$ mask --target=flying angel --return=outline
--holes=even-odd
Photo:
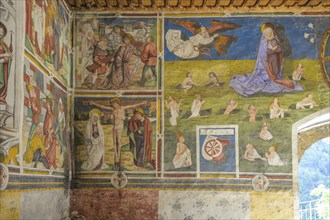
[[[201,55],[206,55],[212,58],[211,53],[211,48],[215,47],[217,56],[224,55],[227,53],[227,49],[237,40],[237,36],[218,34],[229,30],[233,30],[242,26],[237,24],[226,22],[227,23],[214,20],[211,21],[211,26],[208,28],[199,24],[197,21],[187,20],[189,21],[173,21],[172,23],[180,26],[190,31],[195,35],[186,40],[186,37],[181,30],[169,29],[165,35],[166,43],[168,50],[173,53],[177,56],[183,59],[192,59],[200,56]]]

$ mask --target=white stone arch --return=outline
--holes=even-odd
[[[301,132],[307,131],[324,125],[330,124],[330,107],[327,108],[307,116],[304,118],[298,121],[292,125],[292,164],[293,186],[294,208],[294,219],[300,219],[299,206],[300,199],[299,196],[299,182],[298,169],[299,165],[298,150],[298,134]]]

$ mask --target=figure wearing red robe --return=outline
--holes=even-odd
[[[44,41],[44,51],[45,59],[49,59],[47,60],[52,63],[53,61],[53,55],[56,51],[55,42],[53,36],[53,30],[51,26],[47,26],[49,27],[46,27],[46,35]]]
[[[53,109],[53,100],[49,98],[47,98],[47,109],[44,121],[44,130],[43,130],[45,137],[45,142],[44,144],[46,148],[46,155],[50,169],[52,166],[55,170],[57,168],[56,161],[56,148],[58,144],[57,139],[55,133],[55,117]]]
[[[152,36],[148,36],[150,37],[147,37],[147,42],[144,47],[143,51],[140,57],[142,62],[145,64],[142,71],[141,84],[141,86],[144,86],[145,81],[146,83],[146,78],[145,74],[148,69],[151,69],[153,79],[156,80],[157,78],[156,70],[157,60],[157,49],[155,44],[154,43],[154,39]]]
[[[26,28],[26,33],[31,42],[33,42],[33,38],[32,21],[32,9],[33,1],[25,1],[26,5],[25,10],[26,8],[26,26],[25,24]]]
[[[151,164],[155,169],[155,162],[152,158],[152,125],[149,119],[144,115],[144,111],[142,109],[138,108],[135,112],[135,116],[137,120],[135,125],[133,122],[133,129],[138,129],[134,131],[134,138],[136,150],[135,151],[135,157],[134,162],[136,166],[141,167],[146,167],[148,163],[149,164]]]
[[[134,114],[128,122],[127,131],[127,135],[129,138],[130,151],[131,151],[134,157],[134,161],[136,161],[136,156],[135,158],[136,152],[135,154],[136,148],[136,144],[134,134],[139,130],[138,123],[139,125],[137,117]]]

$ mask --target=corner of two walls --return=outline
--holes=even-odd
[[[8,53],[7,61],[5,65],[1,63],[0,73],[4,75],[0,84],[1,95],[0,112],[0,160],[2,168],[2,177],[0,197],[0,219],[59,219],[69,216],[69,178],[71,174],[71,155],[70,151],[71,141],[71,70],[71,17],[63,1],[40,1],[30,0],[26,1],[4,0],[0,4],[1,23],[7,30],[7,35],[0,39],[1,54]]]

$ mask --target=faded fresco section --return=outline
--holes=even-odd
[[[0,197],[0,219],[61,219],[69,215],[69,202],[67,194],[62,190],[46,190],[24,191],[19,190],[15,191],[9,191],[1,192]]]
[[[265,217],[268,219],[294,219],[293,206],[293,193],[290,191],[282,191],[274,192],[270,191],[261,193],[257,192],[251,192],[250,195],[251,203],[250,201],[251,212],[250,219],[265,219]]]
[[[6,192],[1,192],[0,197],[0,219],[19,219],[20,215],[20,211],[19,213],[20,207],[20,199],[21,193],[16,191],[4,191]]]
[[[25,1],[25,12],[26,16],[25,21],[25,46],[28,52],[44,67],[53,74],[65,85],[69,85],[70,81],[70,53],[69,55],[70,47],[70,39],[71,35],[70,30],[69,16],[62,2],[63,1],[43,0],[33,0],[29,1]]]
[[[62,219],[69,216],[69,199],[67,191],[54,189],[54,190],[35,191],[27,192],[22,192],[20,202],[20,214],[21,218],[26,219]]]
[[[158,219],[158,191],[154,190],[143,191],[141,190],[118,190],[96,189],[81,189],[77,190],[73,190],[71,199],[70,208],[71,212],[75,212],[75,216],[82,216],[88,219],[116,219],[121,220],[128,219],[145,220]]]
[[[163,220],[168,219],[250,219],[250,202],[249,193],[243,192],[228,192],[206,191],[174,191],[168,190],[159,192],[158,213],[158,218]]]
[[[158,40],[157,19],[154,17],[140,16],[142,17],[122,17],[118,18],[112,15],[106,17],[86,16],[81,15],[75,19],[75,43],[76,47],[75,70],[75,88],[85,90],[135,90],[139,91],[144,90],[155,90],[160,82],[159,77],[160,76],[159,69],[157,44]]]

